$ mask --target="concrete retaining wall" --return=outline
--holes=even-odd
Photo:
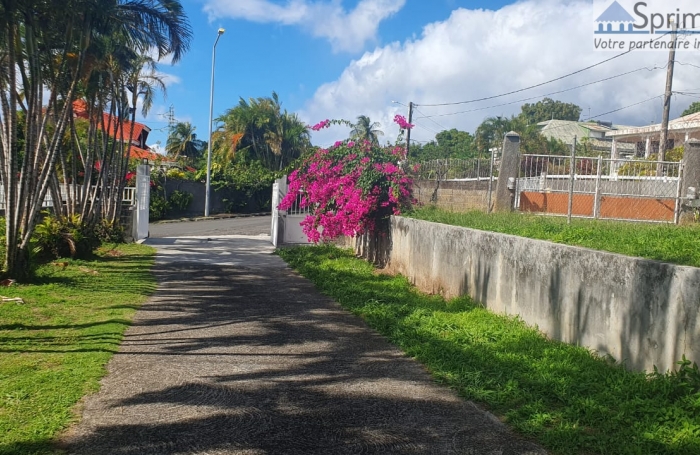
[[[265,189],[250,195],[242,191],[238,191],[231,189],[216,189],[211,187],[210,213],[214,214],[223,213],[255,213],[270,210],[270,205],[271,193],[270,189]],[[168,179],[165,186],[166,191],[169,196],[175,190],[187,192],[193,194],[193,201],[184,212],[172,214],[178,216],[188,216],[201,215],[204,213],[205,205],[206,187],[204,183],[185,180],[173,179]]]
[[[552,338],[589,347],[603,355],[609,354],[632,369],[651,371],[655,364],[661,372],[672,368],[682,355],[700,362],[700,269],[670,265],[664,263],[518,237],[451,226],[400,217],[392,217],[391,224],[392,243],[388,267],[390,271],[403,274],[424,291],[438,293],[450,297],[467,294],[494,312],[520,316],[527,324],[535,325]]]

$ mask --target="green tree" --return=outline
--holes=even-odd
[[[368,116],[360,115],[357,119],[356,123],[353,124],[353,128],[350,132],[350,138],[356,140],[366,140],[374,145],[378,145],[379,141],[378,137],[384,135],[383,131],[380,130],[381,124],[377,122],[372,122]]]
[[[17,279],[27,279],[30,269],[28,265],[29,245],[45,195],[58,180],[57,170],[60,166],[65,134],[71,121],[73,102],[92,75],[93,64],[109,54],[113,64],[102,66],[114,76],[129,55],[144,54],[154,47],[160,57],[170,54],[177,61],[187,49],[191,32],[181,5],[177,0],[128,1],[124,0],[98,0],[91,2],[72,0],[29,1],[0,1],[0,175],[5,195],[5,231],[6,253],[3,271]],[[119,113],[116,118],[127,119],[129,109],[124,89],[125,78],[111,77],[107,80],[103,79],[96,86],[93,99],[111,103]],[[107,182],[110,157],[101,156],[100,181]],[[19,131],[18,113],[24,112],[23,135]],[[107,37],[122,46],[107,47]],[[103,123],[101,112],[91,122]],[[19,148],[19,136],[24,138],[23,148]],[[119,128],[118,124],[106,128]]]
[[[281,170],[302,155],[310,145],[310,135],[304,123],[300,121],[296,114],[282,110],[278,95],[274,91],[271,97],[251,98],[247,101],[241,98],[238,105],[226,111],[218,120],[224,124],[213,136],[214,156],[219,165],[225,166],[227,162],[250,159],[259,161],[269,170]]]
[[[682,112],[681,116],[684,116],[700,112],[700,102],[693,102],[689,107]]]
[[[175,159],[184,157],[191,163],[202,156],[207,146],[207,142],[197,139],[196,133],[193,133],[197,129],[188,122],[178,122],[169,133],[166,144],[166,151],[169,156]]]
[[[416,161],[427,161],[437,159],[455,158],[458,159],[469,159],[477,157],[478,153],[475,142],[475,137],[468,132],[454,129],[444,130],[436,134],[435,140],[419,145],[413,146],[411,152],[412,158]]]
[[[525,119],[521,116],[517,117],[513,116],[509,118],[505,117],[491,117],[486,119],[476,130],[476,141],[479,152],[484,156],[488,156],[488,147],[501,147],[506,133],[513,131],[520,135],[520,145],[522,153],[531,154],[555,154],[568,153],[565,145],[560,141],[547,138],[540,133],[536,123],[527,123]]]
[[[543,121],[554,119],[559,120],[579,121],[582,109],[574,103],[566,103],[548,98],[544,99],[533,104],[527,103],[521,106],[521,112],[518,117],[528,125],[533,125]]]

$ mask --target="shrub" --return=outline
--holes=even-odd
[[[69,257],[74,258],[86,258],[91,256],[94,249],[100,245],[100,241],[93,227],[83,223],[79,214],[66,218],[60,218],[45,212],[44,219],[35,227],[34,239],[36,243],[35,253],[40,257],[51,258]]]
[[[400,160],[405,157],[405,150],[402,146],[382,147],[365,140],[361,142],[347,140],[337,142],[329,149],[320,149],[306,158],[299,169],[292,172],[289,177],[289,191],[279,205],[280,209],[287,210],[295,206],[311,209],[311,214],[300,224],[310,241],[330,240],[342,235],[353,236],[379,231],[391,214],[399,214],[402,208],[410,205],[413,201],[411,190],[412,181],[400,164]],[[343,121],[330,121],[326,120],[313,127],[314,130],[324,128],[333,123],[343,123]],[[402,128],[412,127],[403,117],[397,116],[396,122]]]
[[[169,211],[184,212],[189,206],[193,200],[193,195],[190,193],[185,191],[175,190],[170,194],[168,202],[168,207]]]

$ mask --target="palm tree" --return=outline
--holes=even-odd
[[[178,122],[171,131],[166,142],[166,151],[169,156],[175,159],[183,157],[192,162],[197,158],[201,157],[203,153],[205,143],[197,138],[195,133],[196,127],[192,126],[190,122]]]
[[[28,277],[29,244],[45,194],[57,180],[55,163],[59,162],[65,132],[70,122],[73,103],[84,80],[89,80],[93,73],[91,65],[110,53],[97,51],[114,50],[111,61],[115,64],[95,76],[96,88],[93,99],[111,103],[119,121],[128,117],[128,103],[124,93],[125,79],[119,70],[124,69],[120,64],[128,54],[144,54],[151,49],[156,49],[160,58],[170,53],[177,61],[187,49],[192,34],[181,4],[176,0],[129,1],[125,0],[97,0],[93,2],[72,0],[42,2],[0,2],[0,179],[5,190],[6,250],[4,271],[20,280]],[[18,147],[19,128],[18,113],[21,109],[25,113],[23,150]],[[107,37],[122,46],[102,47]],[[24,101],[20,102],[19,92],[23,93]]]
[[[379,130],[381,124],[377,122],[372,122],[368,116],[362,115],[357,117],[357,121],[350,132],[350,137],[355,140],[366,140],[377,146],[379,142],[378,137],[384,135],[383,131]]]
[[[300,121],[297,115],[283,110],[277,94],[273,92],[271,97],[258,98],[246,100],[240,99],[238,105],[226,111],[218,120],[224,123],[214,136],[215,156],[219,164],[232,160],[235,156],[242,160],[246,157],[259,161],[269,170],[281,170],[302,154],[310,145],[310,135],[304,123]]]

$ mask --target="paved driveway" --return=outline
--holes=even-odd
[[[270,234],[271,224],[271,216],[254,216],[248,217],[218,219],[194,221],[159,223],[153,223],[149,225],[149,233],[151,238],[200,236],[245,235],[256,235]]]
[[[110,362],[100,392],[86,399],[81,422],[65,437],[69,453],[90,455],[195,454],[223,455],[300,454],[545,454],[534,444],[515,436],[498,421],[448,389],[435,384],[423,367],[389,344],[357,318],[320,293],[275,256],[268,237],[242,236],[149,239],[148,243],[158,248],[156,271],[160,285],[155,295],[140,309],[117,355]]]

